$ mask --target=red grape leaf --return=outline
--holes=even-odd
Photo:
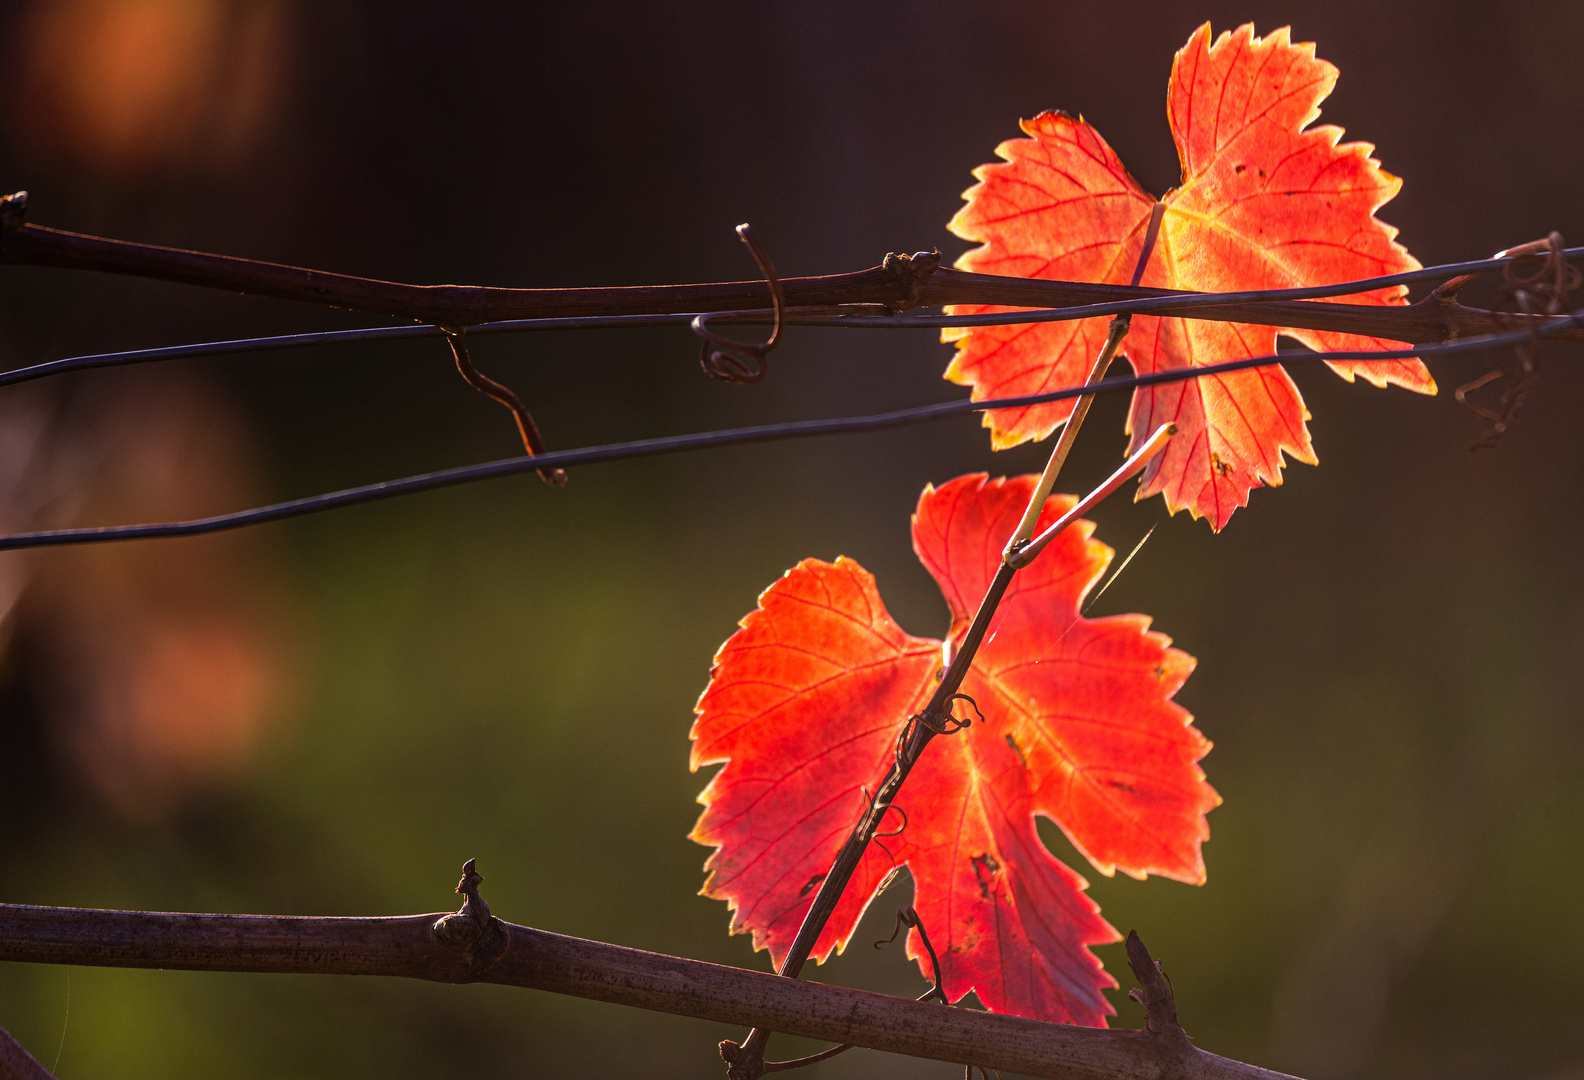
[[[961,733],[936,739],[920,759],[884,825],[884,847],[872,844],[812,952],[820,962],[844,947],[892,869],[906,866],[915,878],[916,906],[941,958],[945,991],[954,1001],[973,989],[991,1010],[1099,1026],[1111,1010],[1100,991],[1115,985],[1086,947],[1118,939],[1083,892],[1086,882],[1052,856],[1036,834],[1035,815],[1051,817],[1100,872],[1204,881],[1205,814],[1220,801],[1196,764],[1210,746],[1172,699],[1194,664],[1138,614],[1085,620],[1078,609],[1114,555],[1080,520],[1014,579],[963,686],[985,715]],[[720,650],[693,729],[692,768],[725,762],[698,799],[706,807],[691,837],[714,848],[703,893],[729,902],[733,932],[750,932],[779,966],[835,855],[889,768],[905,721],[927,703],[943,661],[942,641],[910,636],[890,618],[868,573],[848,558],[803,561],[774,584]],[[979,473],[924,491],[913,521],[914,548],[948,599],[953,647],[961,639],[1033,489],[1034,477],[989,481]],[[1069,495],[1049,498],[1039,522],[1043,528],[1075,503]],[[914,932],[907,950],[930,978],[928,961]]]
[[[1393,240],[1397,231],[1372,215],[1400,189],[1401,181],[1380,169],[1366,143],[1338,144],[1343,130],[1330,125],[1308,128],[1335,82],[1338,69],[1314,56],[1313,44],[1291,44],[1286,27],[1261,40],[1247,24],[1213,42],[1208,22],[1200,26],[1175,58],[1168,90],[1168,116],[1182,165],[1183,183],[1164,197],[1166,212],[1141,284],[1164,288],[1223,291],[1314,286],[1416,269],[1420,264]],[[981,166],[950,229],[981,244],[956,262],[964,270],[1013,276],[1126,283],[1131,279],[1153,203],[1097,132],[1083,120],[1049,111],[1021,124],[1028,138],[1007,141],[996,149],[1003,162]],[[1175,422],[1181,432],[1143,474],[1139,496],[1163,493],[1171,512],[1184,508],[1220,529],[1256,486],[1280,484],[1284,453],[1315,464],[1302,397],[1281,366],[1138,390],[1128,424],[1135,449],[1160,423]],[[959,349],[945,376],[972,386],[974,399],[1032,394],[1081,383],[1105,336],[1105,318],[1073,322],[947,330]],[[1317,349],[1348,350],[1401,347],[1394,341],[1328,332],[1138,316],[1123,347],[1136,372],[1145,373],[1273,353],[1279,332]],[[1072,412],[1072,401],[985,414],[997,450],[1048,435]],[[1436,385],[1419,359],[1330,364],[1342,376],[1434,394]],[[1401,286],[1334,299],[1347,303],[1404,304],[1407,290]],[[960,305],[947,310],[965,314],[1008,309]]]

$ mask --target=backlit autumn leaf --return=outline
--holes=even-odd
[[[1402,185],[1378,166],[1369,143],[1340,143],[1342,128],[1309,126],[1337,79],[1337,68],[1315,57],[1313,44],[1291,44],[1286,27],[1259,39],[1249,24],[1214,40],[1206,22],[1175,57],[1168,92],[1168,117],[1182,166],[1182,186],[1166,194],[1159,238],[1141,283],[1146,286],[1201,291],[1271,289],[1330,284],[1419,268],[1419,263],[1393,240],[1397,231],[1372,216]],[[1007,141],[996,149],[1003,162],[981,166],[950,229],[980,245],[957,261],[959,269],[1001,275],[1127,284],[1132,275],[1155,200],[1138,185],[1097,131],[1082,119],[1049,111],[1021,124],[1029,138]],[[1315,464],[1303,400],[1284,369],[1274,366],[1141,389],[1135,394],[1128,427],[1135,447],[1162,423],[1174,422],[1181,432],[1144,473],[1138,497],[1162,493],[1171,512],[1185,508],[1219,530],[1255,486],[1280,484],[1284,454]],[[1033,394],[1082,382],[1106,335],[1105,318],[1075,322],[947,330],[959,348],[946,377],[973,387],[974,399]],[[1402,343],[1329,332],[1137,316],[1123,349],[1139,374],[1274,353],[1278,332],[1321,350],[1386,349]],[[1071,401],[985,414],[997,449],[1047,436],[1070,415]],[[1341,376],[1433,394],[1436,386],[1420,360],[1332,363]],[[1401,286],[1334,299],[1355,304],[1404,304],[1407,290]],[[968,314],[1006,308],[956,306],[950,312]]]
[[[953,1001],[973,990],[991,1010],[1098,1026],[1112,1011],[1100,991],[1114,984],[1087,947],[1118,938],[1085,894],[1086,881],[1051,855],[1034,828],[1036,814],[1052,818],[1099,872],[1204,881],[1205,814],[1220,801],[1196,764],[1210,746],[1171,698],[1194,666],[1140,615],[1083,619],[1079,607],[1114,555],[1080,520],[1014,579],[962,689],[975,700],[985,720],[928,746],[884,823],[884,847],[872,843],[813,951],[820,962],[844,947],[890,871],[905,866],[915,878],[915,903],[942,961],[944,989]],[[725,762],[699,798],[706,807],[691,837],[718,850],[708,859],[705,894],[730,903],[733,932],[750,932],[779,966],[836,853],[891,765],[906,718],[924,708],[942,665],[942,641],[908,635],[888,615],[871,576],[849,558],[805,560],[770,587],[719,653],[693,729],[692,768]],[[951,612],[950,642],[960,641],[1033,489],[1034,477],[989,481],[980,473],[925,490],[913,521],[914,548],[941,588]],[[1041,528],[1072,507],[1075,499],[1059,494],[1046,501]],[[930,967],[915,930],[907,948],[929,978]]]

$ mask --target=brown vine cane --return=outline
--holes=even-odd
[[[893,765],[859,821],[839,849],[777,972],[792,979],[799,975],[865,851],[925,747],[936,735],[949,736],[970,726],[970,720],[952,715],[963,682],[1014,575],[1031,562],[1052,538],[1149,463],[1176,431],[1175,425],[1162,425],[1115,473],[1031,542],[1027,539],[1083,419],[1087,395],[1078,402],[1029,501],[1022,523],[1014,533],[969,627],[924,710],[908,718],[900,734]],[[768,1067],[763,1057],[771,1032],[756,1026],[740,1045],[729,1039],[719,1045],[728,1066],[728,1080],[759,1080]],[[1088,376],[1091,383],[1101,378],[1130,327],[1130,316],[1113,317],[1107,339]],[[1153,251],[1166,207],[1156,203],[1144,233],[1132,281],[1139,282]]]
[[[917,929],[924,947],[931,961],[933,974],[932,987],[914,1000],[921,1002],[936,999],[942,1004],[951,1005],[942,988],[943,982],[940,962],[921,917],[913,906],[897,910],[895,923],[891,937],[875,941],[873,947],[878,951],[882,946],[894,942],[903,927]],[[809,1066],[836,1056],[854,1047],[853,1043],[842,1043],[817,1053],[798,1058],[781,1061],[763,1061],[762,1068],[764,1073],[784,1071]],[[734,1040],[727,1039],[720,1042],[717,1047],[723,1059],[731,1066],[739,1059],[742,1047]]]

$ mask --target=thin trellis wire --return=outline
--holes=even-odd
[[[1348,295],[1396,285],[1501,270],[1520,257],[1502,257],[1445,264],[1402,273],[1324,286],[1222,293],[1178,293],[1129,301],[1116,301],[1049,309],[1030,309],[957,316],[789,315],[786,322],[800,326],[866,328],[943,328],[1067,321],[1106,315],[1141,314],[1250,302],[1315,299]],[[400,325],[270,336],[96,354],[67,358],[0,372],[0,387],[68,372],[173,359],[378,341],[442,337],[445,332],[431,325]],[[723,312],[562,317],[497,321],[468,327],[469,335],[611,328],[636,328],[688,325],[702,313],[713,321],[755,321],[769,318],[769,311],[760,314]],[[1584,257],[1584,246],[1565,250],[1568,259]]]
[[[505,459],[380,482],[215,516],[179,522],[41,531],[0,536],[0,550],[198,535],[269,522],[425,491],[542,469],[640,458],[679,452],[803,438],[874,431],[935,421],[969,413],[1032,406],[1094,394],[1115,393],[1282,363],[1345,360],[1380,361],[1491,350],[1529,342],[1584,323],[1584,309],[1579,309],[1545,326],[1399,350],[1282,353],[1120,378],[1013,398],[957,401],[861,416],[763,425],[633,441]]]

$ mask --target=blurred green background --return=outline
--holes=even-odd
[[[732,226],[751,220],[784,275],[858,270],[892,250],[964,250],[944,229],[974,168],[1041,108],[1083,112],[1154,192],[1177,180],[1163,97],[1172,54],[1198,22],[1293,29],[1343,72],[1323,118],[1370,142],[1406,187],[1381,214],[1424,263],[1476,257],[1558,230],[1582,242],[1584,9],[1575,4],[1143,3],[428,4],[331,0],[14,0],[0,4],[0,188],[30,190],[35,223],[408,281],[543,286],[684,282],[753,276]],[[0,730],[0,897],[13,902],[236,912],[391,914],[450,908],[462,860],[476,856],[495,912],[520,923],[713,961],[766,967],[699,888],[705,851],[686,840],[704,778],[687,772],[687,729],[714,650],[777,574],[805,556],[858,558],[908,630],[939,634],[946,608],[909,549],[908,514],[925,482],[1038,468],[1039,447],[993,455],[974,419],[906,431],[582,468],[560,492],[525,477],[339,512],[228,538],[14,557],[0,567],[8,618]],[[1184,515],[1165,521],[1095,612],[1145,611],[1201,664],[1179,697],[1217,747],[1203,764],[1226,803],[1212,815],[1206,887],[1098,878],[1051,828],[1051,848],[1082,871],[1113,925],[1139,931],[1174,979],[1185,1026],[1205,1049],[1318,1078],[1584,1075],[1584,927],[1581,922],[1584,445],[1578,347],[1547,346],[1543,381],[1498,450],[1469,453],[1483,427],[1450,394],[1485,368],[1477,357],[1438,363],[1441,396],[1428,400],[1297,367],[1322,467],[1293,466],[1216,537]],[[510,419],[461,383],[437,342],[260,354],[85,376],[0,402],[0,525],[123,521],[208,512],[514,453]],[[523,991],[333,978],[108,971],[0,964],[0,1021],[63,1077],[718,1075],[721,1026]],[[761,386],[710,383],[685,330],[480,339],[476,362],[523,393],[553,447],[948,400],[947,348],[929,334],[792,331]],[[0,362],[9,367],[88,352],[379,321],[155,283],[7,267],[0,271]],[[923,989],[912,964],[861,945],[815,977],[910,995]],[[1099,479],[1121,455],[1124,402],[1100,403],[1067,473],[1073,486]],[[812,1077],[955,1076],[955,1068],[857,1051],[812,1070]],[[1120,497],[1097,512],[1100,538],[1126,552],[1163,513]],[[906,889],[890,893],[855,940],[882,937]],[[1101,953],[1127,983],[1119,946]],[[1118,1024],[1140,1021],[1120,991]]]

